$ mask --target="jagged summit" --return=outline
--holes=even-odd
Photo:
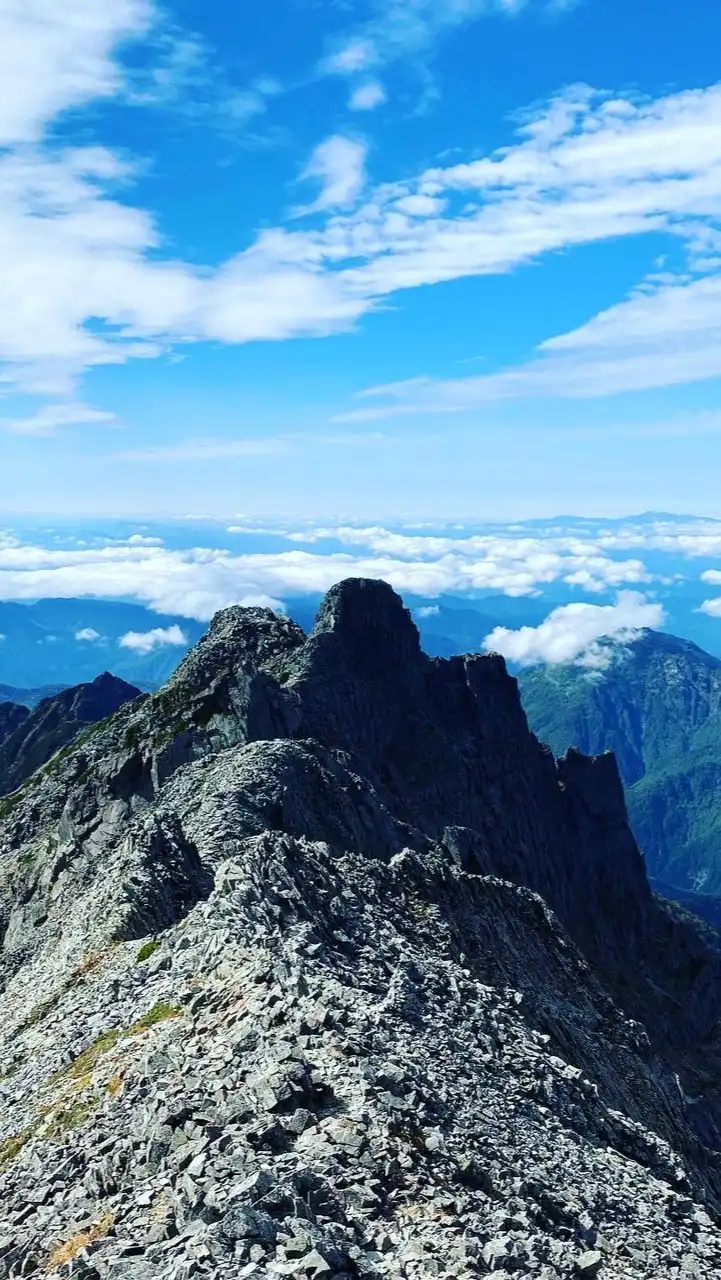
[[[332,587],[321,604],[310,640],[332,635],[338,647],[342,648],[347,661],[366,668],[388,667],[419,660],[421,653],[419,634],[410,614],[397,594],[387,583],[377,579],[350,578]]]
[[[615,761],[571,752],[559,762],[529,731],[516,684],[497,655],[428,659],[400,599],[387,585],[359,579],[332,588],[310,636],[268,609],[225,609],[160,693],[128,702],[0,803],[0,1059],[12,1072],[0,1091],[0,1203],[11,1205],[11,1233],[0,1233],[0,1277],[53,1268],[51,1249],[107,1224],[78,1248],[85,1280],[178,1280],[183,1276],[468,1278],[499,1270],[550,1280],[697,1275],[686,1263],[721,1266],[721,1095],[721,953],[654,900],[629,826]],[[41,1169],[51,1192],[31,1200]]]
[[[212,620],[208,631],[187,655],[169,682],[171,687],[184,685],[201,691],[238,672],[249,669],[257,669],[291,652],[305,641],[305,635],[299,626],[284,616],[266,608],[232,606],[217,613]]]

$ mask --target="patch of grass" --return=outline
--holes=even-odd
[[[127,1034],[132,1035],[140,1034],[162,1022],[182,1015],[182,1009],[164,1001],[160,1001],[130,1028]]]
[[[8,818],[24,799],[26,792],[26,788],[21,789],[5,797],[0,800],[0,821]]]
[[[0,1170],[7,1164],[19,1155],[28,1142],[39,1133],[45,1137],[58,1139],[83,1124],[97,1108],[97,1100],[88,1099],[77,1101],[54,1111],[48,1108],[41,1109],[41,1113],[33,1123],[0,1143]]]
[[[79,1081],[84,1077],[91,1075],[95,1066],[101,1057],[115,1047],[122,1034],[122,1028],[113,1028],[103,1033],[87,1048],[83,1051],[67,1066],[61,1069],[53,1078],[53,1082],[63,1079]]]
[[[113,1213],[108,1213],[85,1231],[77,1233],[66,1242],[56,1247],[49,1259],[47,1265],[47,1271],[54,1271],[74,1260],[85,1247],[105,1237],[114,1225],[115,1219]]]
[[[0,1142],[0,1170],[6,1164],[17,1156],[36,1131],[33,1126],[29,1126],[18,1133]]]
[[[154,939],[142,945],[137,952],[136,959],[136,963],[142,963],[151,957],[160,947],[160,942]]]
[[[73,1082],[80,1087],[91,1085],[93,1072],[100,1058],[112,1050],[121,1038],[134,1036],[142,1034],[163,1021],[182,1016],[182,1008],[161,1000],[140,1019],[128,1028],[113,1028],[103,1033],[68,1065],[60,1069],[49,1082],[51,1086],[62,1081]]]
[[[33,1008],[24,1021],[17,1029],[18,1033],[22,1033],[32,1028],[42,1022],[57,1006],[63,993],[61,990],[47,1000],[42,1002]]]
[[[124,1084],[123,1077],[119,1075],[113,1075],[107,1083],[106,1088],[111,1097],[117,1096],[122,1090]]]
[[[52,1114],[48,1123],[49,1136],[60,1136],[77,1128],[84,1124],[97,1108],[97,1102],[93,1100],[80,1100],[66,1107],[62,1107]]]

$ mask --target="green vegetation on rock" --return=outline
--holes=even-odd
[[[139,963],[143,963],[155,953],[161,945],[159,941],[154,939],[142,945],[137,952],[136,961]]]

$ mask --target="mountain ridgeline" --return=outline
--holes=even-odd
[[[75,741],[80,733],[113,714],[122,705],[140,696],[140,691],[109,673],[104,673],[93,681],[57,693],[40,701],[32,708],[12,703],[0,703],[0,796],[15,790],[60,751]]]
[[[631,824],[653,878],[682,890],[713,895],[721,894],[721,661],[686,640],[648,630],[636,641],[615,651],[610,667],[598,673],[572,667],[537,668],[521,676],[522,698],[533,730],[559,754],[572,745],[591,754],[614,751],[624,781]]]
[[[553,755],[529,730],[516,683],[498,656],[428,658],[402,601],[382,582],[350,579],[328,592],[311,633],[265,609],[225,609],[160,692],[127,702],[0,802],[0,1196],[10,1226],[0,1234],[0,1276],[60,1272],[72,1263],[89,1280],[163,1280],[167,1276],[471,1277],[497,1271],[554,1280],[711,1275],[721,1267],[721,955],[717,934],[700,935],[687,914],[654,896],[629,824],[614,756]]]

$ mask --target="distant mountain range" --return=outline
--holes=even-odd
[[[31,691],[40,686],[66,686],[89,681],[107,670],[143,689],[156,688],[168,678],[188,649],[204,633],[205,625],[188,618],[158,614],[144,606],[126,602],[89,599],[47,599],[32,603],[0,602],[0,697],[4,685]],[[177,627],[187,643],[163,643],[162,637],[135,647],[128,647],[127,635],[145,636],[154,631],[168,632]]]
[[[630,820],[652,877],[685,892],[721,895],[721,661],[688,641],[649,630],[630,646],[617,648],[610,666],[600,673],[570,666],[536,668],[520,676],[522,698],[532,729],[560,755],[571,745],[593,755],[612,750],[616,755],[626,788]]]
[[[88,599],[45,599],[29,604],[0,601],[0,700],[33,704],[34,690],[42,689],[42,697],[61,688],[94,680],[102,671],[109,671],[144,691],[154,691],[170,677],[189,649],[206,630],[206,624],[182,616],[159,614],[137,603]],[[422,597],[407,598],[426,651],[436,657],[481,650],[484,637],[496,626],[538,625],[549,611],[548,601],[518,599],[497,595],[469,602],[446,596],[437,601]],[[288,614],[308,631],[313,625],[321,597],[308,595],[286,600]],[[175,643],[149,641],[146,652],[141,646],[128,647],[128,633],[143,637],[158,631],[166,634],[172,630]],[[185,643],[177,643],[177,632],[182,633]]]
[[[10,702],[0,702],[0,795],[7,794],[17,789],[37,770],[46,765],[50,759],[76,739],[83,730],[100,723],[126,703],[140,697],[140,690],[105,672],[91,683],[83,684],[63,691],[41,701],[33,708]]]
[[[0,684],[0,703],[9,703],[31,708],[35,707],[39,702],[62,691],[66,686],[62,684],[42,686],[30,689],[21,688]]]

